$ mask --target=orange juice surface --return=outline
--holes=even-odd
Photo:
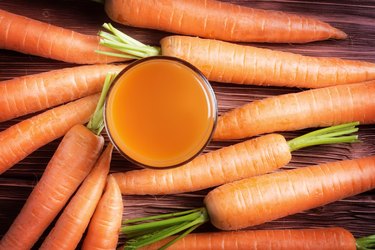
[[[185,65],[173,60],[160,58],[154,58],[135,65],[122,74],[114,84],[108,96],[106,107],[106,126],[112,140],[118,149],[134,161],[143,165],[154,167],[165,167],[174,166],[185,162],[195,156],[205,146],[211,135],[216,118],[216,102],[208,84],[202,79],[201,75]]]

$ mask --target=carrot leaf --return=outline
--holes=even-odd
[[[359,122],[352,122],[349,123],[333,126],[326,128],[321,129],[311,132],[288,141],[288,144],[291,152],[302,148],[311,146],[327,144],[342,143],[350,143],[359,142],[358,135],[350,135],[358,131],[357,125],[359,125]]]
[[[91,130],[94,133],[98,135],[100,134],[104,127],[103,111],[105,99],[107,95],[109,89],[113,81],[116,76],[116,74],[112,73],[108,73],[106,76],[105,80],[99,100],[93,115],[87,125],[87,128]]]
[[[125,221],[121,230],[125,235],[128,240],[123,249],[136,249],[148,245],[165,238],[183,232],[183,233],[172,240],[160,249],[164,249],[185,236],[195,229],[209,220],[207,212],[205,208],[200,208],[187,211],[147,217]]]
[[[123,224],[127,224],[144,221],[148,221],[158,219],[176,217],[182,215],[184,215],[200,211],[202,209],[200,208],[196,209],[194,209],[180,212],[164,214],[160,215],[145,217],[140,218],[130,219],[124,221]]]
[[[95,52],[111,56],[130,59],[139,59],[151,56],[155,56],[160,54],[160,47],[146,45],[115,28],[109,23],[104,23],[102,27],[108,31],[100,31],[98,35],[99,35],[100,39],[100,44],[118,52],[96,50]]]
[[[375,249],[375,235],[371,235],[371,236],[364,237],[356,239],[356,244],[357,250],[371,250]]]

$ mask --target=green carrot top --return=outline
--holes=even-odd
[[[104,123],[103,112],[105,100],[110,87],[113,81],[116,76],[116,74],[112,73],[108,73],[106,76],[104,84],[101,93],[100,98],[97,105],[93,115],[87,125],[87,128],[97,135],[99,135],[103,129],[104,127]]]
[[[103,45],[119,52],[111,52],[96,50],[97,53],[106,55],[111,56],[129,59],[139,59],[152,56],[160,55],[160,48],[156,46],[152,46],[146,45],[131,37],[127,35],[119,30],[115,28],[109,23],[104,23],[102,27],[110,32],[102,31],[99,32],[100,40],[100,44]]]
[[[344,143],[348,143],[359,142],[358,135],[349,135],[358,131],[358,129],[356,126],[360,124],[358,121],[349,123],[333,126],[321,129],[305,134],[288,141],[288,143],[291,152],[302,148],[311,146],[327,144]]]

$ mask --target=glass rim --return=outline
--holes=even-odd
[[[117,74],[112,83],[108,91],[105,101],[103,111],[104,124],[106,132],[110,141],[114,146],[119,153],[126,159],[132,163],[136,165],[144,168],[155,169],[165,169],[178,167],[183,165],[189,162],[201,154],[210,142],[216,128],[218,115],[218,108],[216,96],[214,91],[210,83],[200,70],[190,63],[182,59],[176,57],[168,56],[153,56],[137,60],[129,64]],[[202,89],[208,95],[210,100],[207,102],[208,106],[212,109],[212,113],[213,123],[212,128],[208,136],[206,141],[197,152],[187,159],[179,163],[173,165],[169,165],[158,167],[148,165],[138,161],[127,154],[123,151],[115,141],[112,136],[108,125],[107,118],[107,113],[108,99],[117,81],[128,71],[138,65],[145,62],[152,60],[158,60],[157,59],[162,60],[173,61],[181,64],[187,67],[195,73],[199,77],[201,81]]]

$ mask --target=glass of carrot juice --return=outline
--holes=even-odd
[[[131,162],[144,167],[163,168],[179,166],[191,160],[201,152],[209,142],[216,126],[217,114],[217,104],[214,92],[209,82],[198,69],[185,61],[172,57],[156,56],[135,61],[119,73],[113,83],[106,99],[104,114],[105,125],[109,138],[120,153]]]

